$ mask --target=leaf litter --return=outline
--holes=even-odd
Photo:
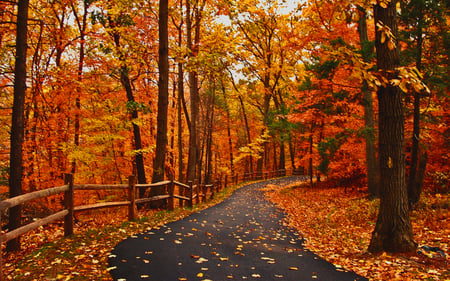
[[[440,255],[434,255],[428,254],[424,251],[414,254],[392,254],[388,253],[372,254],[367,252],[368,245],[375,225],[379,201],[366,199],[367,193],[362,190],[353,189],[347,194],[343,188],[332,188],[326,187],[326,183],[318,184],[311,189],[307,184],[296,184],[282,187],[274,185],[267,185],[265,189],[266,198],[275,204],[287,214],[286,223],[293,228],[298,230],[305,239],[305,246],[326,260],[334,264],[338,271],[349,270],[373,280],[450,280],[450,274],[448,268],[450,236],[450,214],[448,206],[450,195],[423,193],[418,209],[410,213],[416,242],[420,245],[431,245],[446,253],[445,258]]]

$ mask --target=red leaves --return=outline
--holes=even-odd
[[[429,278],[435,280],[443,278],[447,274],[448,260],[443,260],[430,259],[422,255],[393,255],[385,253],[378,255],[367,254],[367,248],[376,218],[378,201],[368,201],[365,197],[365,193],[357,192],[345,194],[343,188],[323,188],[321,184],[313,188],[291,186],[283,189],[272,185],[267,188],[266,196],[287,212],[289,225],[299,230],[306,239],[306,246],[327,260],[335,264],[338,270],[347,269],[375,280],[421,280]],[[420,244],[438,246],[448,252],[448,248],[450,237],[450,231],[447,226],[450,222],[450,211],[441,203],[450,201],[450,195],[433,196],[429,194],[424,194],[421,200],[422,204],[417,211],[412,212],[412,221],[416,241]]]

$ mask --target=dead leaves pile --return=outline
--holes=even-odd
[[[450,274],[448,269],[450,233],[449,195],[438,195],[423,194],[420,206],[410,214],[414,230],[415,240],[419,245],[426,245],[440,248],[446,253],[447,259],[441,258],[432,258],[419,254],[408,255],[383,253],[376,255],[367,252],[368,245],[375,225],[379,201],[375,200],[370,201],[365,198],[366,193],[358,191],[345,194],[343,188],[322,188],[318,186],[312,188],[299,186],[279,187],[270,184],[266,189],[266,197],[288,214],[288,224],[298,230],[305,238],[307,247],[338,267],[353,271],[372,280],[450,280]]]

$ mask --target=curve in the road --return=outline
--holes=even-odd
[[[205,280],[221,281],[230,280],[289,280],[293,281],[310,280],[342,281],[347,280],[368,280],[351,272],[344,271],[327,262],[302,247],[302,238],[291,229],[283,225],[283,213],[265,199],[261,188],[268,184],[278,184],[283,185],[300,179],[293,177],[250,184],[237,190],[232,196],[215,206],[145,233],[128,238],[118,244],[113,250],[108,260],[111,275],[114,280],[155,280],[162,281]]]

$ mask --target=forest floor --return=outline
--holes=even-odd
[[[301,233],[306,239],[306,247],[328,261],[345,269],[353,271],[372,280],[450,280],[449,260],[450,248],[450,194],[441,194],[423,193],[420,202],[415,210],[410,213],[415,241],[419,244],[418,253],[414,254],[391,254],[387,253],[373,254],[366,252],[374,229],[378,211],[379,200],[368,200],[366,190],[359,189],[329,188],[330,183],[324,182],[315,185],[312,189],[306,182],[300,185],[296,184],[286,187],[279,187],[272,185],[266,186],[266,197],[287,213],[287,223]],[[423,245],[440,248],[445,254],[445,258],[436,252],[420,250]]]
[[[375,255],[368,253],[367,249],[376,219],[378,204],[377,200],[367,200],[365,190],[357,189],[348,189],[346,194],[343,188],[330,188],[323,183],[311,188],[297,183],[287,187],[279,187],[269,184],[265,189],[267,198],[287,213],[287,223],[298,230],[305,239],[306,247],[339,267],[353,271],[372,280],[450,280],[449,266],[450,222],[450,194],[424,193],[417,209],[410,214],[417,244],[441,248],[446,254],[446,260],[433,252],[408,255],[400,254],[396,255],[385,253]],[[62,224],[52,224],[22,237],[23,250],[19,253],[3,255],[3,276],[5,280],[111,280],[107,263],[108,255],[117,243],[130,236],[179,219],[219,203],[240,186],[235,186],[219,193],[214,200],[197,205],[192,209],[179,208],[174,211],[155,211],[141,212],[138,220],[131,222],[126,221],[126,212],[125,208],[119,212],[97,211],[78,217],[78,224],[74,235],[64,239]]]

